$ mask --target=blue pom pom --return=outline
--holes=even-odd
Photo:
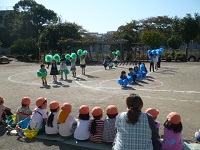
[[[124,79],[123,81],[123,85],[125,86],[129,85],[127,84],[129,83],[127,79]]]
[[[129,83],[133,82],[133,77],[131,76],[127,76]]]
[[[118,84],[123,85],[123,81],[120,77],[117,82]]]

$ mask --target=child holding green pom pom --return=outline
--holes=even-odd
[[[72,72],[74,78],[76,78],[76,58],[74,59],[75,58],[70,58],[69,60],[71,63],[71,69],[70,69]]]
[[[82,69],[82,74],[85,75],[85,74],[86,61],[85,60],[87,55],[84,55],[80,56],[80,66]]]
[[[42,68],[38,71],[41,72],[41,77],[43,85],[46,84],[47,84],[46,75],[47,77],[47,70],[45,69],[45,65],[43,64],[41,64],[40,68]]]
[[[56,83],[57,81],[57,76],[56,75],[60,74],[58,72],[57,65],[55,60],[52,60],[52,63],[50,75],[53,75],[53,79],[54,81],[52,82]]]
[[[67,80],[67,75],[66,70],[68,70],[67,67],[67,63],[66,65],[65,59],[61,59],[60,67],[61,75],[61,80],[63,80],[63,71],[65,75],[65,80]]]

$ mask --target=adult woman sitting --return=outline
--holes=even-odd
[[[127,108],[127,112],[123,112],[119,114],[116,120],[116,126],[117,132],[116,137],[113,148],[115,150],[153,150],[153,149],[157,150],[161,149],[161,143],[159,142],[159,138],[160,138],[155,126],[154,120],[153,120],[152,116],[149,115],[145,113],[141,112],[142,106],[143,108],[143,102],[139,95],[133,94],[131,94],[127,97],[126,102]]]

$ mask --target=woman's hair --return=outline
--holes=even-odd
[[[139,116],[141,112],[141,110],[139,109],[142,105],[143,107],[143,102],[139,95],[134,94],[130,94],[128,98],[127,96],[126,102],[128,110],[127,115],[128,118],[127,123],[132,123],[134,125],[139,120]]]
[[[89,112],[88,114],[79,114],[78,118],[82,120],[89,120],[90,118]]]
[[[165,127],[169,130],[173,130],[175,134],[176,133],[180,133],[182,130],[183,129],[181,121],[179,124],[173,124],[167,120],[166,120],[164,124]]]
[[[57,112],[57,109],[50,109],[51,113],[47,120],[47,126],[49,127],[53,127],[53,124],[54,116],[53,112]]]
[[[96,132],[96,127],[97,123],[96,125],[96,120],[100,120],[102,115],[98,115],[100,116],[93,116],[94,118],[91,124],[91,134],[95,134],[97,131]]]

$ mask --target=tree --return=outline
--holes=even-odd
[[[169,48],[170,46],[173,50],[172,55],[174,60],[175,51],[174,53],[174,50],[179,48],[181,44],[182,41],[180,36],[176,35],[172,35],[167,41]]]
[[[17,3],[16,3],[14,7],[14,11],[12,11],[5,16],[5,26],[16,39],[21,38],[31,38],[29,37],[36,39],[36,41],[38,41],[38,37],[41,31],[42,32],[43,30],[45,25],[53,23],[56,23],[58,20],[57,15],[54,11],[47,9],[42,5],[41,4],[37,4],[34,0],[22,0]]]
[[[164,36],[163,37],[163,41],[162,45],[167,46],[165,47],[169,46],[167,44],[167,39],[170,38],[171,32],[171,28],[173,20],[173,19],[167,16],[159,16],[155,17],[152,17],[145,19],[139,21],[140,23],[141,28],[142,30],[157,31],[161,32]]]
[[[61,49],[70,46],[74,45],[76,43],[77,45],[77,42],[74,42],[82,39],[82,36],[81,36],[85,30],[82,28],[83,27],[78,25],[75,23],[66,22],[62,23],[46,26],[43,32],[41,33],[40,38],[40,43],[45,42],[49,43],[49,48],[54,49],[56,49],[60,47]]]
[[[173,36],[169,38],[167,42],[169,47],[171,47],[173,49],[178,49],[180,47],[182,40],[181,42],[181,37],[177,35],[173,35]]]
[[[29,39],[19,39],[14,42],[11,46],[10,49],[11,49],[11,53],[13,54],[26,55],[26,56],[30,54],[35,54],[35,55],[37,54],[38,46],[35,40],[31,38],[27,38]]]
[[[149,31],[145,30],[147,31],[143,31],[141,35],[141,40],[144,44],[149,45],[151,49],[154,49],[159,48],[163,40],[163,34],[161,32],[157,31]]]
[[[188,57],[188,50],[189,44],[191,40],[195,40],[197,37],[199,29],[198,28],[199,25],[198,24],[197,16],[195,14],[195,18],[192,17],[191,14],[187,14],[183,19],[180,19],[176,17],[174,22],[172,26],[173,30],[173,32],[178,33],[176,34],[181,35],[182,39],[186,44],[185,54],[186,56],[186,60]]]

